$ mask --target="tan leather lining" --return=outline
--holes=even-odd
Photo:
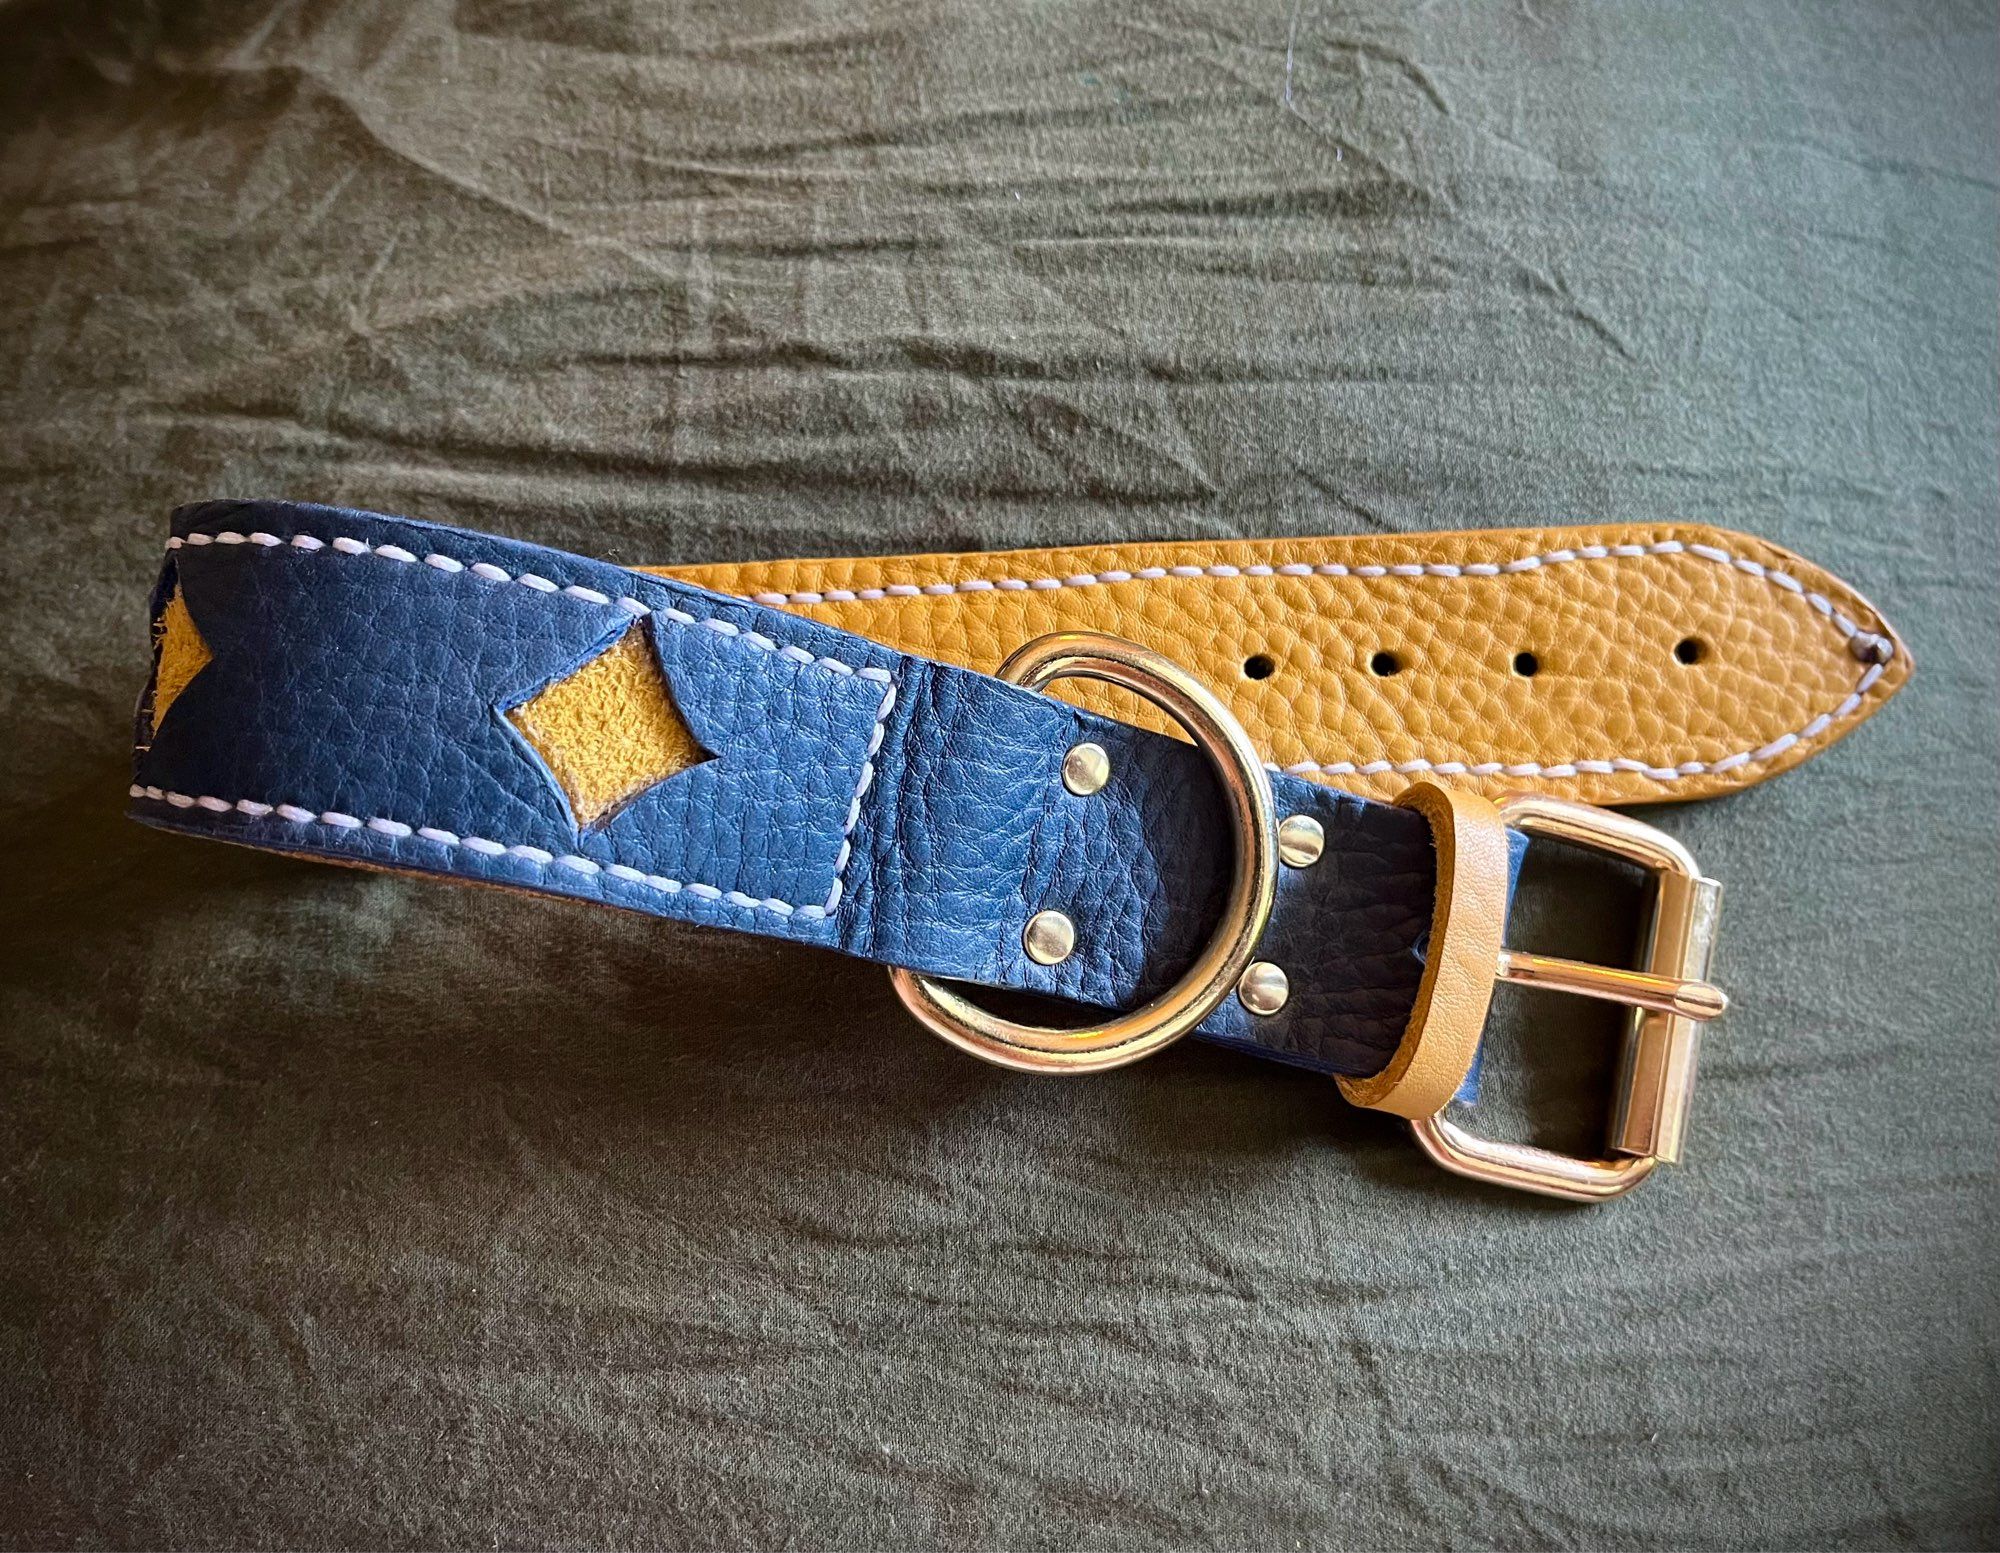
[[[1609,805],[1706,797],[1754,784],[1806,760],[1857,727],[1908,679],[1911,657],[1876,610],[1825,570],[1754,537],[1692,524],[1638,524],[1272,541],[1147,542],[1033,551],[743,563],[654,569],[720,592],[753,597],[902,649],[991,672],[1010,651],[1039,634],[1064,629],[1106,630],[1170,655],[1203,675],[1274,764],[1365,795],[1390,800],[1418,775],[1497,796],[1528,789]],[[1099,687],[1076,684],[1059,692],[1091,709],[1171,733],[1164,720]]]
[[[1436,903],[1418,998],[1398,1049],[1381,1071],[1367,1078],[1338,1078],[1342,1094],[1354,1104],[1412,1118],[1432,1116],[1448,1103],[1470,1069],[1483,1033],[1501,952],[1509,876],[1507,832],[1494,805],[1474,793],[1423,780],[1396,800],[1422,814],[1432,827],[1437,864]]]

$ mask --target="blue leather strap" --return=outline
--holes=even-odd
[[[1097,717],[977,673],[916,658],[782,612],[584,558],[463,530],[312,504],[224,501],[181,508],[153,609],[156,621],[177,589],[211,656],[154,726],[150,691],[140,708],[132,815],[147,824],[290,852],[499,883],[819,945],[944,977],[1127,1009],[1174,982],[1211,932],[1233,867],[1228,827],[1206,759],[1192,746]],[[1417,814],[1274,774],[1278,815],[1310,814],[1328,837],[1320,864],[1283,873],[1260,956],[1287,969],[1293,994],[1279,1014],[1261,1019],[1229,999],[1201,1029],[1205,1037],[1325,1072],[1370,1075],[1395,1051],[1415,998],[1435,889],[1430,831]],[[646,633],[680,715],[710,758],[655,784],[596,826],[579,823],[562,788],[505,713],[614,645],[636,625]],[[1058,908],[1076,923],[1076,952],[1054,967],[1029,960],[1020,939],[1027,916]],[[1086,738],[1110,753],[1111,783],[1087,800],[1068,793],[1059,776],[1064,752]]]

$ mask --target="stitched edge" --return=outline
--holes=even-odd
[[[275,812],[282,819],[349,829],[366,828],[400,839],[414,834],[449,847],[462,846],[486,856],[511,855],[542,867],[563,866],[584,874],[601,872],[669,894],[685,890],[698,897],[813,919],[829,916],[840,902],[864,798],[875,778],[874,758],[879,752],[898,689],[886,670],[858,667],[812,653],[720,619],[698,617],[668,605],[654,607],[630,595],[617,598],[588,587],[559,584],[533,573],[514,574],[489,563],[465,563],[439,552],[422,556],[421,563],[444,574],[467,572],[492,584],[516,584],[542,594],[561,593],[591,604],[618,608],[635,618],[657,613],[675,624],[704,627],[799,663],[882,683],[884,689],[846,816],[829,892],[823,904],[800,906],[774,898],[761,899],[699,882],[676,881],[616,862],[603,864],[577,854],[556,854],[525,844],[510,845],[427,826],[414,827],[388,818],[359,819],[333,810],[316,813],[293,806],[174,793],[134,784],[129,796],[218,813],[240,812],[259,819]],[[328,551],[345,556],[372,556],[402,564],[418,564],[420,557],[397,545],[373,545],[344,536],[326,542],[301,532],[285,540],[264,531],[225,531],[169,537],[167,550],[211,545],[249,545],[266,551],[285,546],[309,554]]]
[[[1514,575],[1581,560],[1625,559],[1686,554],[1754,576],[1803,601],[1835,626],[1855,655],[1873,663],[1838,707],[1763,745],[1709,762],[1689,761],[1669,766],[1629,757],[1505,763],[1429,759],[1278,763],[1266,761],[1267,769],[1295,775],[1370,776],[1393,773],[1573,779],[1580,776],[1634,774],[1664,783],[1691,776],[1724,774],[1774,759],[1855,714],[1894,656],[1894,640],[1863,629],[1828,598],[1784,571],[1709,545],[1667,539],[1649,544],[1590,545],[1557,549],[1493,563],[1410,563],[1387,565],[1304,563],[1154,567],[1031,579],[1001,578],[849,589],[747,595],[748,601],[769,606],[832,604],[998,592],[1048,591],[1170,579],[1217,579],[1276,576],[1349,578],[1484,577]]]
[[[844,876],[852,855],[853,839],[860,821],[863,799],[871,787],[875,774],[874,760],[885,738],[887,718],[896,698],[896,685],[892,681],[885,683],[884,694],[875,716],[860,775],[851,798],[829,894],[822,907],[814,909],[820,915],[829,914],[837,908],[844,892]]]
[[[740,891],[722,889],[705,883],[679,881],[614,862],[605,864],[578,854],[556,854],[528,844],[509,844],[429,826],[416,826],[383,817],[360,818],[337,811],[314,811],[286,803],[273,804],[249,799],[229,800],[207,795],[190,795],[153,786],[133,784],[128,791],[132,799],[160,802],[179,810],[199,809],[218,814],[240,814],[252,819],[276,818],[298,826],[316,825],[346,831],[365,830],[400,840],[415,836],[448,849],[462,848],[483,856],[516,858],[545,870],[560,867],[587,877],[603,874],[665,894],[687,893],[701,899],[811,920],[827,917],[832,906],[797,906],[776,898],[757,898]]]
[[[858,668],[836,659],[816,655],[723,620],[697,617],[670,606],[655,607],[629,595],[615,599],[599,590],[577,585],[561,585],[533,573],[514,574],[487,562],[466,564],[446,554],[430,553],[421,558],[397,545],[371,545],[344,536],[326,542],[303,532],[284,539],[261,530],[247,534],[228,530],[212,534],[201,531],[167,539],[167,550],[211,545],[251,545],[265,550],[287,546],[305,553],[333,552],[348,556],[368,555],[403,564],[421,563],[446,574],[465,572],[495,584],[517,584],[543,594],[559,593],[599,606],[616,606],[636,618],[657,612],[677,624],[701,626],[726,636],[738,637],[758,649],[838,673],[887,681],[886,670]]]
[[[1821,735],[1835,723],[1853,714],[1884,672],[1884,663],[1870,667],[1852,692],[1833,711],[1820,714],[1804,726],[1754,750],[1741,752],[1712,762],[1687,761],[1672,767],[1655,766],[1632,758],[1580,759],[1562,763],[1434,762],[1428,760],[1319,763],[1306,760],[1283,766],[1266,761],[1267,770],[1296,775],[1314,774],[1372,776],[1387,773],[1408,774],[1426,772],[1440,775],[1576,777],[1582,775],[1638,774],[1662,782],[1701,774],[1720,775],[1752,764],[1777,758],[1798,744]]]

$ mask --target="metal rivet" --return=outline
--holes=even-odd
[[[1043,965],[1052,965],[1067,959],[1074,949],[1075,939],[1074,925],[1068,917],[1059,911],[1044,910],[1031,917],[1024,928],[1022,937],[1023,947],[1031,959]]]
[[[1068,791],[1079,796],[1089,796],[1103,788],[1110,776],[1109,758],[1104,749],[1095,743],[1083,742],[1068,750],[1062,764],[1062,780]]]
[[[1286,818],[1279,827],[1277,837],[1280,857],[1283,863],[1294,868],[1306,868],[1317,862],[1324,851],[1325,834],[1320,822],[1306,815],[1293,815]]]
[[[1266,1016],[1275,1014],[1285,1006],[1289,996],[1288,975],[1278,966],[1270,962],[1256,961],[1246,969],[1238,983],[1237,995],[1244,1007],[1255,1015]]]

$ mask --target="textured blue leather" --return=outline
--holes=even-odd
[[[1190,745],[1082,713],[1065,703],[750,603],[545,548],[409,520],[307,504],[225,501],[181,508],[155,605],[156,618],[176,584],[213,656],[154,727],[142,702],[132,814],[147,824],[287,851],[490,881],[812,943],[933,975],[1128,1008],[1177,979],[1213,928],[1233,865],[1229,827],[1207,760]],[[1257,1018],[1229,999],[1201,1030],[1209,1038],[1323,1071],[1366,1076],[1394,1052],[1415,998],[1435,885],[1429,830],[1419,815],[1276,774],[1277,814],[1310,813],[1328,834],[1322,862],[1284,871],[1260,955],[1287,969],[1293,996],[1278,1016]],[[710,758],[640,794],[600,827],[579,826],[560,787],[503,713],[615,643],[637,620],[648,633],[678,709]],[[1053,906],[1076,922],[1077,951],[1056,967],[1034,964],[1020,946],[1025,918]],[[1112,782],[1087,800],[1068,794],[1059,777],[1063,753],[1084,738],[1109,751]]]

